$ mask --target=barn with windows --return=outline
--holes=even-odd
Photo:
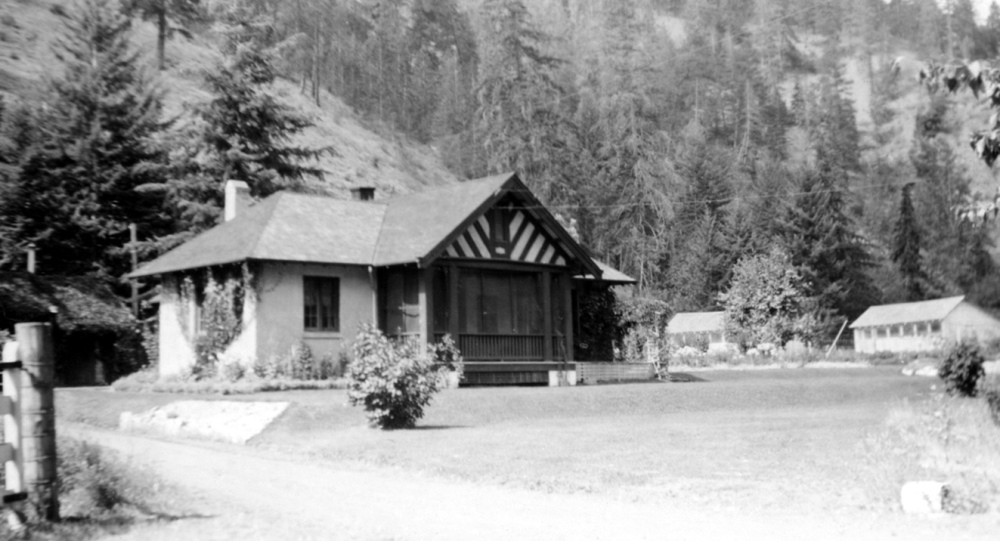
[[[688,346],[712,350],[724,347],[726,343],[725,328],[725,313],[721,311],[714,312],[684,312],[675,314],[668,323],[666,332],[673,343],[678,347]]]
[[[243,323],[241,335],[233,341],[224,357],[239,363],[284,352],[304,341],[317,357],[347,352],[360,323],[375,322],[387,335],[411,337],[426,345],[450,333],[466,360],[466,380],[470,383],[550,384],[553,371],[572,376],[578,334],[577,296],[581,291],[635,282],[631,278],[592,259],[514,174],[505,174],[381,200],[373,199],[373,189],[357,189],[353,200],[280,192],[250,206],[245,182],[227,184],[226,221],[140,268],[132,276],[138,278],[160,276],[162,283],[160,314],[161,374],[178,373],[193,365],[199,332],[200,291],[207,276],[253,276],[241,305]]]
[[[964,295],[925,301],[874,306],[865,311],[857,320],[850,325],[854,333],[855,350],[862,353],[924,351],[938,349],[945,341],[975,340],[981,343],[990,340],[1000,338],[1000,320],[978,307],[964,300]]]

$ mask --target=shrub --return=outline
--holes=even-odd
[[[236,382],[245,378],[247,374],[247,370],[243,363],[236,361],[223,364],[221,366],[219,375],[222,380],[228,382]]]
[[[125,462],[115,453],[90,442],[60,437],[57,443],[57,462],[58,492],[64,515],[94,517],[105,516],[124,507],[145,509],[155,489],[146,472],[140,472]]]
[[[464,360],[460,352],[450,334],[445,334],[440,342],[428,345],[428,353],[437,365],[450,371],[458,373],[461,379],[464,372]]]
[[[291,375],[293,379],[306,380],[318,379],[317,374],[318,370],[310,348],[305,342],[301,342],[292,348],[290,360],[291,368]]]
[[[984,359],[976,344],[969,342],[962,342],[955,345],[949,352],[939,369],[938,374],[945,384],[946,389],[949,394],[971,397],[976,396],[978,383],[984,372],[983,365]]]
[[[413,427],[418,419],[422,418],[424,406],[429,404],[434,393],[438,392],[441,378],[434,368],[433,361],[419,351],[414,342],[406,340],[391,341],[370,323],[362,326],[352,347],[353,358],[348,368],[349,400],[352,405],[362,405],[372,426],[387,429]]]
[[[980,390],[987,404],[992,420],[1000,428],[1000,377],[994,376],[989,378],[984,378],[981,383]]]
[[[158,329],[154,326],[144,326],[142,332],[142,346],[146,353],[148,365],[157,367],[159,359],[159,336]]]

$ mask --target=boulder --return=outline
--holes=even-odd
[[[934,361],[926,359],[918,359],[906,365],[902,370],[902,374],[908,376],[938,377],[938,364]]]
[[[915,481],[904,484],[900,491],[901,504],[903,511],[908,514],[926,514],[943,512],[943,505],[947,490],[947,483],[932,481]]]

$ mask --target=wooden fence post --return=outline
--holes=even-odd
[[[59,506],[56,479],[56,443],[54,397],[54,345],[51,325],[46,323],[21,323],[14,326],[19,356],[22,363],[19,409],[21,425],[21,455],[22,459],[24,488],[28,494],[29,513],[34,513],[36,518],[54,521],[59,519]]]

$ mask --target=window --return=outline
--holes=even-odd
[[[887,328],[885,327],[879,327],[877,330],[877,336],[881,338],[887,336]]]
[[[304,281],[304,329],[310,331],[339,332],[339,278],[305,276]]]
[[[941,325],[939,321],[935,321],[931,323],[931,332],[933,333],[937,333],[941,331]]]

